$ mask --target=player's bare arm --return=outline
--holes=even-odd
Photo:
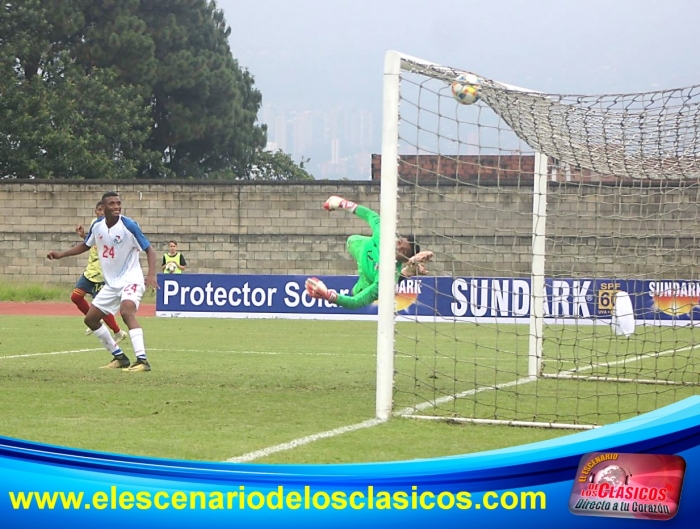
[[[154,289],[158,289],[157,278],[156,280],[157,260],[157,256],[155,251],[151,245],[145,251],[147,256],[148,268],[147,274],[145,278],[145,283],[146,287],[150,287]]]
[[[55,251],[50,251],[47,255],[48,260],[56,260],[61,259],[65,257],[73,256],[81,254],[90,250],[90,247],[85,245],[82,241],[71,248],[63,252]]]

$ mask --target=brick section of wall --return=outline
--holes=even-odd
[[[452,184],[456,182],[475,183],[482,185],[505,185],[532,184],[534,169],[534,155],[529,154],[519,155],[483,155],[400,155],[398,163],[398,173],[399,181],[410,183],[429,183]],[[613,185],[620,180],[618,177],[596,173],[590,170],[559,163],[551,159],[548,168],[548,177],[549,181],[566,182],[603,183]],[[381,177],[381,154],[373,154],[371,161],[371,178],[378,181]],[[630,183],[636,180],[629,178]],[[643,181],[636,178],[637,182]]]
[[[117,190],[121,195],[124,214],[138,221],[161,259],[170,239],[175,239],[194,273],[228,273],[326,275],[355,273],[355,264],[345,251],[345,239],[354,233],[370,234],[365,222],[346,212],[327,213],[320,207],[330,194],[340,194],[378,211],[380,199],[380,182],[180,182],[28,182],[0,181],[0,276],[2,280],[73,284],[85,268],[87,254],[50,263],[45,256],[50,249],[65,250],[79,241],[73,230],[77,223],[89,224],[95,203],[106,190]],[[663,270],[693,279],[698,261],[700,202],[698,188],[663,189],[551,183],[549,199],[547,272],[567,276],[651,277]],[[528,277],[531,264],[532,194],[530,186],[488,185],[452,185],[434,186],[400,185],[399,226],[419,226],[413,230],[424,247],[435,251],[438,259],[431,269],[440,274]],[[648,221],[631,222],[632,217]]]
[[[511,184],[532,182],[534,170],[534,156],[494,155],[454,155],[450,156],[428,155],[400,155],[398,165],[399,180],[408,183],[425,182],[446,184],[458,182],[472,182],[486,185],[491,184]],[[371,162],[371,170],[372,180],[379,180],[381,176],[381,154],[373,154]]]

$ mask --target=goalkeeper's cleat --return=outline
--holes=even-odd
[[[122,330],[115,334],[114,335],[114,339],[116,344],[118,344],[125,340],[128,336],[127,332],[123,330]]]
[[[136,361],[130,366],[121,370],[124,372],[146,372],[151,370],[151,367],[148,361],[144,358],[139,358],[137,357]]]
[[[356,203],[335,195],[332,196],[324,203],[323,208],[329,211],[332,211],[338,209],[348,209],[354,212],[357,207]]]
[[[129,358],[123,353],[115,354],[113,358],[109,363],[99,368],[103,369],[121,369],[128,368],[130,364]]]

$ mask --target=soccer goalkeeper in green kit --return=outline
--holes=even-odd
[[[348,210],[367,222],[372,230],[372,236],[353,235],[348,238],[346,248],[358,265],[358,281],[353,287],[351,295],[343,295],[332,289],[328,289],[320,279],[313,277],[306,280],[305,285],[307,293],[312,298],[323,299],[349,309],[355,309],[368,306],[378,299],[379,275],[379,234],[380,216],[370,209],[338,196],[332,196],[324,203],[323,208],[329,211],[340,209]],[[396,281],[402,276],[407,277],[428,274],[424,263],[432,259],[433,253],[429,251],[420,252],[420,248],[413,238],[401,237],[396,240]]]

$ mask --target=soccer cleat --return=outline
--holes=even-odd
[[[115,343],[118,344],[120,343],[128,337],[128,333],[126,331],[122,330],[117,333],[114,336]]]
[[[122,368],[122,371],[127,372],[143,372],[150,371],[151,367],[147,360],[141,358],[137,358],[135,362],[129,367]]]
[[[100,367],[101,369],[105,368],[110,369],[121,369],[128,368],[130,364],[129,358],[125,354],[121,353],[120,354],[114,355],[113,359],[109,363],[105,365]]]

